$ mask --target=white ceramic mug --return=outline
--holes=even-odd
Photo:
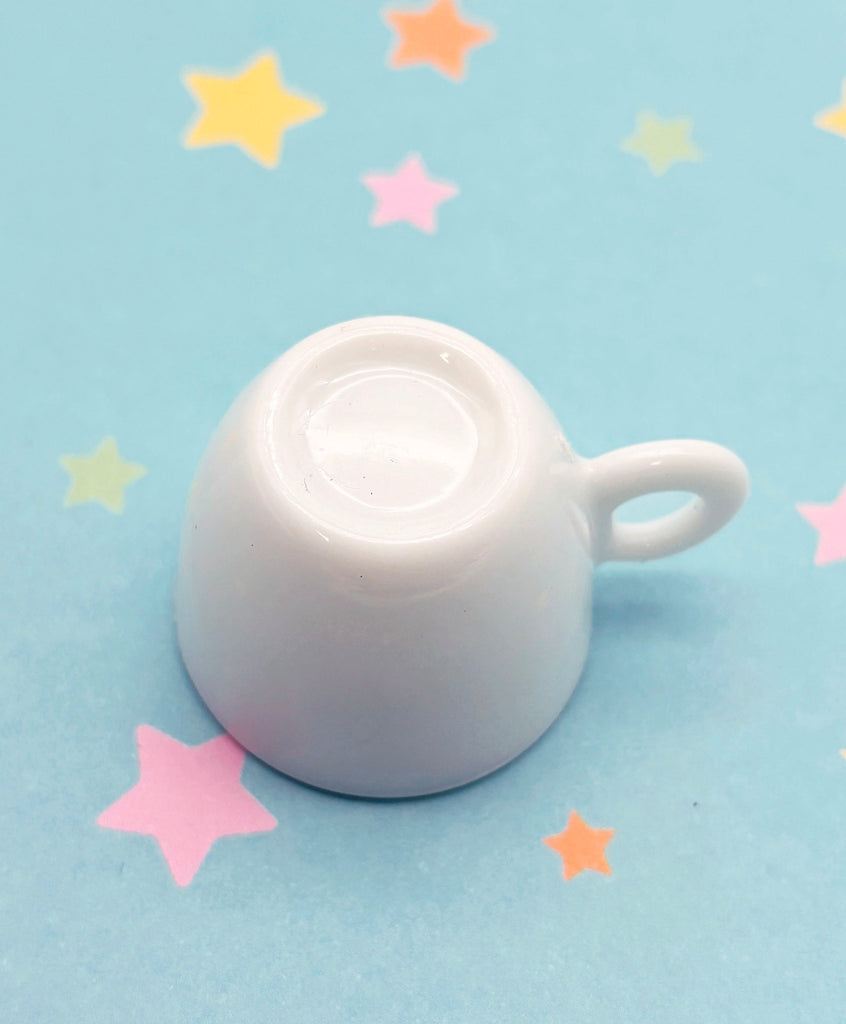
[[[444,325],[412,318],[376,317],[343,323],[315,334],[282,355],[237,399],[211,440],[191,490],[183,531],[176,597],[178,637],[187,669],[210,710],[242,745],[283,772],[316,786],[349,794],[390,797],[426,794],[468,783],[502,766],[530,746],[559,715],[580,677],[590,638],[592,567],[608,559],[648,559],[676,553],[706,538],[732,518],[748,492],[743,462],[726,449],[703,441],[667,441],[624,448],[591,460],[575,456],[547,404],[510,363],[470,336]],[[656,491],[686,491],[696,495],[684,508],[652,522],[624,525],[613,520],[614,508],[633,497]]]

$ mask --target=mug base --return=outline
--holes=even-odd
[[[393,772],[381,766],[368,768],[348,766],[348,770],[332,776],[320,771],[319,759],[310,750],[298,765],[292,758],[279,755],[278,748],[267,750],[260,741],[256,742],[251,728],[246,722],[234,720],[230,708],[217,709],[213,694],[204,694],[201,680],[191,671],[183,653],[183,665],[198,694],[223,729],[253,756],[288,779],[313,789],[343,797],[378,800],[395,800],[421,798],[460,789],[478,782],[500,771],[530,751],[561,717],[581,677],[587,652],[585,644],[576,673],[569,676],[575,680],[564,689],[557,687],[558,699],[554,709],[546,708],[542,719],[512,750],[499,754],[483,767],[465,765],[461,770],[411,773],[398,769]]]

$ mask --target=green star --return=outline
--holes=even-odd
[[[636,132],[622,142],[621,147],[624,152],[640,156],[646,161],[654,175],[661,176],[673,165],[678,162],[697,162],[701,160],[702,154],[690,138],[693,125],[692,119],[685,117],[663,119],[650,112],[643,112],[637,115]]]
[[[118,514],[122,513],[124,508],[124,490],[127,485],[145,475],[147,470],[144,466],[123,460],[118,451],[117,443],[113,437],[107,437],[92,454],[86,456],[64,455],[59,458],[60,465],[71,475],[71,486],[64,500],[65,507],[90,502],[98,502],[112,512]]]

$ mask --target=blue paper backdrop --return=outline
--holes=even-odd
[[[648,3],[466,0],[463,15],[495,26],[497,40],[472,52],[467,80],[458,85],[428,68],[389,70],[390,33],[375,2],[252,1],[38,4],[7,0],[0,20],[2,269],[0,645],[0,1017],[7,1021],[284,1021],[288,1024],[474,1024],[517,1021],[839,1024],[844,1018],[846,733],[846,563],[813,566],[816,537],[795,503],[832,501],[846,481],[846,204],[846,141],[813,126],[814,114],[837,104],[846,67],[846,7],[832,3]],[[187,888],[177,887],[153,839],[97,827],[97,816],[138,780],[134,730],[143,722],[194,745],[219,733],[180,666],[170,604],[181,515],[194,467],[214,426],[236,393],[279,352],[315,329],[346,318],[392,312],[431,317],[464,328],[510,358],[539,386],[582,455],[664,436],[702,436],[733,446],[750,464],[754,493],[738,521],[708,544],[656,566],[602,569],[597,582],[595,641],[587,672],[567,712],[531,752],[489,780],[439,798],[386,804],[343,799],[306,789],[248,758],[243,783],[280,821],[274,832],[218,841]],[[233,147],[186,150],[179,141],[196,108],[180,77],[189,68],[234,73],[262,51],[277,53],[287,85],[327,104],[326,116],[287,132],[280,166],[268,171]],[[421,153],[432,175],[459,185],[430,237],[403,223],[374,229],[362,173],[392,170],[409,152]],[[122,516],[92,504],[63,508],[68,481],[58,457],[89,453],[109,434],[149,474],[128,489]],[[702,159],[653,177],[644,161],[619,150],[641,110],[690,118]],[[611,876],[586,871],[568,882],[542,838],[563,829],[571,810],[616,834],[607,848]]]

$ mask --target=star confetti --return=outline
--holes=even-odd
[[[592,870],[608,875],[612,873],[605,855],[605,848],[614,835],[614,830],[607,828],[594,828],[586,824],[576,811],[572,811],[566,827],[563,832],[544,838],[543,842],[562,857],[564,878],[570,880],[584,870]]]
[[[408,156],[393,174],[368,174],[362,177],[362,183],[376,196],[376,204],[370,218],[371,226],[380,226],[404,220],[426,233],[433,233],[436,229],[436,208],[445,201],[457,195],[459,191],[455,185],[429,178],[420,155]]]
[[[398,37],[397,45],[389,57],[389,67],[396,68],[427,65],[456,81],[462,80],[466,75],[466,64],[469,51],[491,41],[495,33],[484,25],[466,20],[462,17],[454,0],[437,0],[424,10],[388,10],[384,17],[389,26],[394,29]]]
[[[276,827],[277,821],[239,781],[246,753],[232,738],[224,734],[197,746],[189,746],[148,725],[140,725],[136,733],[140,772],[139,782],[101,814],[97,820],[101,827],[153,836],[157,841],[176,883],[183,887],[190,883],[215,841],[221,837],[269,831]]]
[[[844,81],[841,88],[841,101],[839,105],[820,112],[814,117],[814,124],[821,129],[846,138],[846,81]]]
[[[816,528],[819,534],[814,560],[815,565],[823,565],[846,558],[846,487],[844,487],[835,501],[829,504],[799,504],[796,509],[806,521]]]
[[[697,162],[701,160],[701,153],[690,137],[693,125],[692,119],[685,117],[662,119],[649,111],[638,114],[635,133],[623,141],[620,147],[623,151],[643,158],[655,176],[662,176],[670,167],[679,162]]]
[[[233,75],[190,72],[184,76],[184,83],[200,105],[200,113],[185,135],[184,146],[193,148],[230,144],[240,147],[247,155],[268,168],[275,167],[279,161],[285,130],[324,114],[326,108],[319,103],[288,91],[284,88],[277,59],[274,54],[265,54],[258,57],[242,71]]]
[[[128,485],[144,476],[147,470],[143,465],[126,461],[120,456],[115,438],[107,437],[89,456],[64,455],[59,458],[60,465],[70,474],[72,482],[64,501],[66,507],[95,501],[116,514],[124,511],[124,490]]]

